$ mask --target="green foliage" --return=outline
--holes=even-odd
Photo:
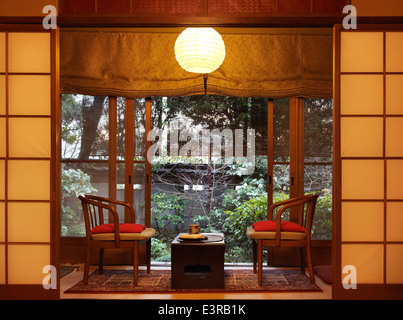
[[[154,193],[151,198],[153,204],[151,209],[152,213],[157,215],[163,213],[167,211],[173,211],[180,214],[183,213],[184,205],[184,201],[182,197],[178,194],[160,193]],[[178,218],[169,218],[169,220],[174,220],[183,222],[181,218],[177,217]]]
[[[156,236],[152,239],[151,248],[151,257],[153,261],[160,261],[165,262],[170,261],[170,244],[171,242],[177,234],[178,225],[184,222],[184,210],[186,201],[183,198],[181,194],[160,192],[152,194],[151,201],[152,227],[156,229]]]
[[[232,211],[225,211],[228,215],[223,228],[226,234],[226,241],[231,248],[238,247],[238,253],[235,258],[238,260],[231,262],[244,261],[248,261],[250,248],[251,243],[246,235],[247,228],[254,222],[266,219],[267,217],[267,196],[260,196],[262,197],[252,198],[244,202]]]
[[[68,169],[66,170],[62,170],[62,187],[64,192],[62,197],[67,197],[74,196],[78,197],[81,194],[87,194],[98,191],[91,186],[90,176],[79,169]]]
[[[152,259],[159,261],[170,261],[170,243],[177,232],[184,232],[182,226],[185,220],[185,205],[197,207],[202,213],[193,217],[193,222],[199,223],[202,232],[225,232],[227,245],[226,256],[227,261],[251,261],[251,245],[245,231],[255,221],[266,219],[267,211],[267,156],[256,156],[253,176],[245,177],[240,175],[240,169],[249,165],[236,163],[228,164],[221,169],[214,168],[207,174],[202,169],[202,159],[196,157],[192,158],[192,174],[174,176],[174,168],[167,174],[159,174],[173,159],[161,153],[159,158],[155,158],[152,165],[153,177],[164,176],[165,180],[154,182],[172,187],[169,194],[164,190],[151,196],[152,225],[157,231],[157,235],[152,241]],[[152,127],[166,129],[171,121],[178,120],[182,128],[201,126],[206,129],[227,129],[252,128],[256,130],[256,154],[267,154],[267,98],[244,98],[217,96],[193,96],[170,98],[158,97],[152,98]],[[90,155],[103,159],[108,153],[108,127],[106,98],[63,94],[62,99],[62,129],[61,136],[63,143],[62,157],[84,159]],[[332,154],[332,101],[328,99],[305,99],[305,159],[310,162],[329,162]],[[97,191],[91,185],[90,176],[79,169],[62,170],[62,186],[63,190],[62,207],[62,235],[77,236],[84,235],[81,206],[76,197],[82,193],[92,193]],[[332,197],[330,192],[332,180],[331,165],[325,166],[305,166],[305,192],[320,191],[314,219],[312,238],[317,239],[330,239],[332,230]],[[274,99],[273,142],[276,162],[289,163],[290,115],[290,99]],[[272,178],[274,195],[273,202],[277,202],[288,198],[290,182],[290,164],[274,164]],[[117,138],[118,155],[124,154],[125,120],[125,99],[118,97]],[[145,127],[144,100],[135,98],[135,128]],[[135,130],[136,154],[144,154],[145,138],[142,130]],[[178,186],[202,184],[206,188],[202,191],[184,193],[178,190]],[[243,181],[237,189],[232,189],[233,185],[238,185],[242,177]],[[186,210],[188,217],[193,215],[192,210]],[[181,141],[179,146],[183,146],[188,141]],[[229,189],[222,194],[224,188]]]
[[[169,262],[170,260],[170,249],[167,243],[155,237],[151,239],[151,250],[152,248],[151,255],[151,259],[154,261],[165,262]]]
[[[184,210],[185,202],[183,198],[180,194],[158,193],[154,193],[151,197],[151,210],[153,222],[153,226],[156,230],[158,239],[164,239],[167,241],[172,240],[173,235],[175,235],[174,231],[177,225],[184,222],[183,217],[184,219]]]
[[[258,197],[245,200],[233,210],[224,212],[227,214],[223,228],[226,235],[226,241],[231,249],[227,254],[226,259],[231,262],[252,261],[252,255],[250,239],[246,236],[246,230],[255,222],[267,219],[267,195],[265,194]],[[316,207],[312,230],[312,239],[331,239],[332,225],[332,195],[328,191],[319,196]],[[289,195],[283,192],[278,192],[273,194],[273,203],[279,202],[288,199]],[[234,203],[239,203],[238,197],[234,197]],[[281,216],[283,220],[288,219],[287,214]],[[249,186],[244,189],[240,189],[241,193],[247,189],[252,188]]]
[[[313,221],[312,232],[312,239],[331,239],[332,235],[332,195],[327,191],[323,192],[325,193],[319,195],[316,207]]]
[[[62,215],[61,232],[62,236],[85,236],[85,231],[81,214],[81,210],[76,210],[71,207],[72,203],[77,203],[77,197],[81,194],[88,194],[98,191],[91,186],[90,176],[79,169],[71,169],[65,170],[63,168],[61,173],[62,179]]]
[[[81,123],[81,118],[80,107],[79,103],[74,99],[74,95],[66,94],[61,95],[62,111],[62,140],[69,144],[73,144],[80,139],[80,134],[77,129],[77,123]]]
[[[252,258],[251,243],[246,234],[247,228],[251,226],[252,223],[267,219],[267,195],[266,190],[259,187],[262,182],[253,180],[254,184],[244,184],[237,190],[237,194],[234,198],[235,209],[228,211],[224,211],[227,215],[223,228],[226,235],[226,241],[231,248],[236,248],[237,254],[229,253],[227,256],[227,260],[232,262],[251,261]],[[288,198],[288,195],[284,193],[276,193],[274,196],[274,202],[282,201]],[[245,200],[245,195],[249,196],[249,198]],[[239,199],[244,199],[243,201]]]
[[[268,204],[265,180],[248,177],[243,182],[236,190],[230,189],[225,192],[221,202],[209,211],[207,215],[198,215],[193,217],[193,222],[200,224],[200,232],[221,232],[225,233],[227,248],[225,258],[227,262],[252,262],[252,248],[250,240],[246,234],[246,230],[255,222],[267,219]],[[168,228],[183,222],[183,212],[185,204],[180,194],[172,194],[161,193],[152,195],[153,203],[152,210],[157,229],[162,238],[158,237],[161,241],[153,250],[153,259],[160,261],[167,261],[169,254],[169,243],[177,233]],[[312,233],[312,239],[330,239],[332,228],[332,195],[325,189],[320,193],[315,212]],[[279,202],[289,198],[289,193],[280,191],[276,191],[273,196],[273,203]],[[289,219],[286,212],[282,219]]]
[[[265,179],[246,178],[240,186],[235,190],[227,190],[222,203],[223,207],[229,209],[233,209],[241,205],[247,199],[260,197],[267,196]]]
[[[195,215],[193,218],[193,223],[199,224],[200,230],[200,232],[211,233],[219,233],[223,232],[223,228],[222,228],[227,217],[225,213],[222,208],[215,207],[206,214],[204,215]]]

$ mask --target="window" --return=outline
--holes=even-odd
[[[62,214],[62,236],[85,236],[84,218],[81,212],[81,204],[77,197],[80,194],[96,194],[104,197],[108,186],[109,132],[109,99],[106,97],[96,97],[77,95],[64,94],[61,99],[62,105]]]
[[[273,106],[271,111],[272,115],[273,135],[273,147],[272,145],[273,153],[273,163],[272,161],[273,175],[272,181],[273,189],[273,203],[289,198],[290,194],[290,99],[275,99],[273,102]]]
[[[84,236],[84,230],[80,204],[76,196],[82,192],[108,196],[133,203],[138,223],[148,223],[157,230],[157,235],[152,241],[152,261],[170,261],[170,243],[179,232],[188,232],[190,223],[199,223],[201,232],[224,232],[229,250],[226,251],[226,262],[246,262],[252,260],[252,250],[245,231],[254,221],[266,219],[268,206],[292,196],[315,192],[321,194],[315,217],[313,239],[331,239],[332,131],[332,101],[320,99],[282,99],[248,98],[207,95],[180,97],[155,97],[144,99],[128,99],[112,97],[93,97],[77,95],[63,95],[62,144],[63,236]],[[120,220],[125,221],[125,212],[119,212]],[[285,217],[292,220],[292,213]],[[149,148],[146,156],[146,142]]]
[[[157,235],[153,241],[157,249],[153,251],[153,259],[160,261],[170,261],[170,243],[179,232],[188,232],[190,223],[198,223],[202,232],[223,232],[226,237],[226,243],[231,250],[226,250],[226,261],[234,262],[251,260],[251,253],[245,232],[236,232],[237,228],[245,228],[256,219],[264,219],[267,211],[267,99],[259,98],[242,98],[206,95],[175,98],[152,97],[152,127],[160,130],[160,135],[153,144],[158,146],[152,161],[151,216],[152,225],[157,231]],[[253,153],[253,161],[247,158]]]
[[[145,223],[145,112],[145,99],[128,99],[112,97],[96,97],[68,94],[63,94],[62,99],[62,168],[62,236],[85,236],[84,222],[80,203],[77,196],[84,193],[114,198],[132,203],[136,212],[136,223]],[[118,211],[120,222],[127,220],[125,211]]]
[[[333,141],[332,137],[333,123],[333,104],[331,99],[305,99],[304,109],[304,128],[305,132],[304,137],[304,191],[307,193],[316,193],[320,195],[317,204],[313,224],[312,239],[331,239],[332,233],[332,153]]]

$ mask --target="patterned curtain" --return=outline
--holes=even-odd
[[[203,75],[186,72],[177,63],[174,53],[174,43],[179,33],[158,33],[66,31],[61,33],[60,54],[61,92],[94,95],[107,95],[134,98],[150,96],[179,96],[205,94]],[[280,98],[291,97],[332,98],[332,35],[296,34],[222,34],[226,49],[226,57],[220,68],[208,75],[207,93],[231,96]]]

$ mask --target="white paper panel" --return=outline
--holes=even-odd
[[[346,117],[341,119],[341,157],[378,157],[383,155],[383,117],[360,117],[348,118]]]
[[[383,33],[379,32],[359,32],[355,33],[345,32],[341,32],[341,72],[383,72]]]
[[[386,114],[398,114],[403,115],[403,75],[386,75]]]
[[[6,226],[5,219],[5,204],[4,202],[0,202],[0,242],[4,242],[6,238],[5,237],[5,224]]]
[[[10,123],[9,146],[9,153],[11,157],[51,157],[51,139],[50,135],[51,129],[51,120],[48,118],[10,118],[9,123]]]
[[[36,75],[9,75],[9,115],[50,115],[51,105],[51,80],[50,76]]]
[[[386,142],[385,151],[387,157],[403,157],[403,117],[392,117],[386,119],[386,129],[385,133],[386,137]]]
[[[23,202],[25,203],[10,202],[8,205],[8,237],[10,242],[50,242],[50,203],[35,203]]]
[[[4,284],[6,283],[5,270],[5,245],[0,245],[0,284]]]
[[[383,241],[384,231],[384,204],[381,202],[342,202],[342,241]]]
[[[5,115],[6,113],[6,84],[5,75],[0,75],[0,115]]]
[[[342,199],[383,199],[384,193],[384,164],[382,160],[342,160]]]
[[[377,114],[383,114],[383,75],[341,75],[341,92],[340,96],[341,106],[341,115],[358,114],[368,115]]]
[[[387,163],[387,199],[403,199],[403,160],[388,160]]]
[[[403,274],[402,270],[403,260],[403,244],[389,244],[386,248],[386,282],[389,284],[403,284]]]
[[[0,72],[5,72],[6,68],[6,36],[4,32],[0,32]]]
[[[0,117],[0,157],[5,157],[6,155],[6,119]]]
[[[5,160],[0,160],[0,200],[4,200],[5,198]]]
[[[386,32],[386,72],[403,72],[403,61],[402,57],[403,47],[403,32]]]
[[[8,195],[11,200],[50,200],[50,161],[32,160],[10,160],[8,167],[9,176],[8,177]]]
[[[383,263],[383,256],[384,252],[382,244],[342,244],[342,270],[344,266],[351,265],[355,267],[357,271],[357,284],[379,284],[383,283],[384,270]]]
[[[403,202],[388,202],[387,204],[386,233],[386,237],[387,241],[403,241]]]
[[[50,264],[50,245],[8,245],[8,264],[9,276],[8,278],[9,284],[42,284],[43,279],[46,275],[42,273],[43,267]]]
[[[9,33],[9,72],[38,73],[50,73],[50,33]]]

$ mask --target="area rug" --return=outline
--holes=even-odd
[[[60,275],[60,279],[64,278],[69,275],[76,271],[80,268],[80,266],[66,265],[60,265],[59,271]]]
[[[250,270],[239,270],[233,269],[225,270],[225,289],[171,289],[171,274],[170,270],[153,270],[148,275],[145,270],[139,270],[139,275],[138,286],[133,286],[133,274],[131,270],[118,270],[104,269],[103,275],[99,275],[97,270],[89,276],[88,284],[84,285],[82,281],[65,291],[65,293],[160,293],[201,292],[295,292],[321,292],[322,290],[317,286],[311,283],[309,279],[306,275],[301,274],[300,270],[287,269],[277,270],[263,270],[263,285],[259,287],[257,275]]]

